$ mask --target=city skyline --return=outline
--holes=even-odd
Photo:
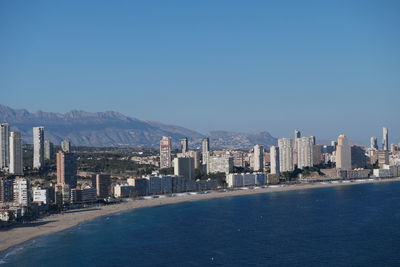
[[[114,110],[133,117],[178,125],[205,133],[211,130],[224,130],[240,132],[268,131],[274,136],[287,136],[296,128],[306,129],[305,135],[314,135],[333,140],[341,132],[365,144],[371,135],[380,136],[379,128],[388,127],[393,134],[400,131],[396,118],[396,100],[400,94],[398,74],[400,53],[398,3],[389,1],[379,3],[372,1],[321,4],[317,1],[277,3],[269,2],[211,2],[193,3],[177,2],[172,4],[124,3],[88,2],[75,9],[71,4],[54,4],[39,2],[26,3],[0,2],[0,26],[3,41],[0,45],[0,86],[4,103],[13,107],[56,112],[64,112],[74,109],[91,111]],[[168,113],[162,110],[168,104]]]

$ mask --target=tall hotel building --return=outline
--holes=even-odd
[[[271,146],[270,149],[270,170],[271,174],[279,174],[280,170],[279,157],[279,148],[275,146]]]
[[[297,163],[298,167],[298,168],[311,167],[313,166],[314,162],[313,152],[314,142],[314,137],[310,136],[312,137],[304,137],[296,138]]]
[[[39,169],[43,167],[44,165],[44,127],[33,127],[33,168]]]
[[[10,174],[19,175],[23,175],[23,155],[22,144],[21,133],[19,132],[10,132],[9,142],[10,144],[10,157],[9,172]]]
[[[0,169],[3,169],[8,167],[9,163],[9,124],[7,123],[4,123],[0,124]]]
[[[294,161],[293,157],[294,147],[294,140],[290,138],[280,138],[282,139],[278,139],[279,155],[279,166],[280,172],[294,171]]]
[[[172,166],[171,155],[172,145],[171,141],[171,137],[169,137],[163,136],[161,140],[160,141],[160,169],[165,168],[171,168]]]
[[[202,141],[202,163],[203,165],[207,164],[209,156],[209,151],[210,147],[209,142],[209,138],[204,138]]]
[[[336,150],[336,167],[337,169],[350,170],[351,168],[351,148],[350,143],[348,137],[344,135],[340,135],[338,138],[338,144]]]
[[[264,171],[264,150],[263,146],[257,144],[257,145],[254,146],[254,148],[253,160],[254,160],[253,166],[253,170],[256,171]]]
[[[389,147],[388,132],[388,128],[384,127],[383,130],[383,138],[382,143],[384,152],[385,151],[389,151]]]
[[[185,153],[189,151],[188,148],[188,138],[182,138],[181,140],[180,138],[181,148],[181,153]]]
[[[380,149],[378,147],[378,142],[376,137],[371,137],[370,140],[370,148],[376,150]]]

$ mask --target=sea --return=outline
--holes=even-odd
[[[139,209],[112,215],[86,222],[65,231],[35,239],[3,252],[0,256],[0,267],[77,266],[230,266],[400,266],[400,182],[395,182],[342,186],[241,196],[188,202],[171,205]]]

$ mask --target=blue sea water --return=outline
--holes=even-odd
[[[370,184],[281,192],[189,202],[172,205],[135,210],[97,219],[56,234],[39,238],[5,252],[0,258],[1,262],[0,267],[13,266],[55,266],[59,267],[68,266],[400,266],[400,182]]]

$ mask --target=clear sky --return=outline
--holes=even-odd
[[[205,133],[210,130],[228,130],[249,132],[268,131],[276,137],[292,136],[293,129],[300,129],[306,135],[315,135],[321,139],[331,139],[344,132],[351,139],[366,143],[373,134],[381,138],[381,126],[389,127],[391,142],[400,142],[400,0],[319,1],[278,0],[248,1],[221,0],[199,1],[0,1],[0,103],[16,108],[60,112],[76,109],[91,111],[115,110],[140,119],[152,120],[184,126]]]

